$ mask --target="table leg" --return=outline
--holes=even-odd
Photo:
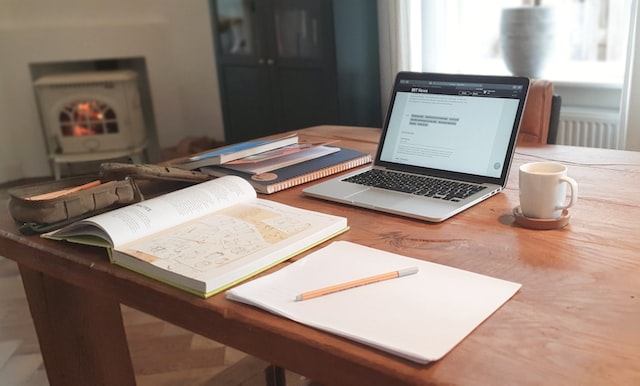
[[[96,292],[82,289],[20,265],[20,270],[26,294],[33,319],[49,381],[52,386],[63,385],[116,385],[120,386],[135,385],[135,379],[128,348],[119,302]]]
[[[285,370],[278,366],[273,365],[269,365],[264,371],[265,375],[265,381],[267,386],[285,386],[286,384]]]

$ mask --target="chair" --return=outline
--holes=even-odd
[[[517,144],[551,144],[556,142],[561,104],[561,97],[554,94],[553,83],[547,80],[537,79],[531,81],[529,92],[522,119]]]
[[[553,144],[557,143],[558,130],[559,126],[560,118],[560,114],[562,99],[560,95],[554,94],[552,97],[551,112],[549,128],[547,140],[547,144]]]

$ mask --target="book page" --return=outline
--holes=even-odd
[[[50,234],[50,238],[66,238],[77,235],[88,234],[108,239],[112,246],[118,246],[196,218],[203,216],[239,202],[256,198],[256,192],[248,182],[241,178],[233,176],[227,176],[198,184],[176,191],[92,217],[59,230]]]
[[[250,304],[301,323],[354,340],[420,363],[426,363],[440,359],[518,291],[520,284],[404,256],[344,241],[338,241],[303,258],[280,270],[227,291],[227,298]],[[405,269],[416,266],[419,271],[415,274],[348,289],[307,300],[295,301],[301,293],[387,272]]]
[[[327,236],[346,228],[346,219],[334,216],[293,207],[269,200],[257,199],[228,207],[211,214],[165,230],[121,246],[116,250],[162,269],[185,277],[203,280],[233,273],[235,269],[249,267],[257,262],[256,267],[247,269],[247,273],[264,266],[262,259],[271,260],[268,256],[273,255],[280,259],[318,240],[314,234],[326,232]],[[304,241],[307,237],[311,237],[310,241]]]

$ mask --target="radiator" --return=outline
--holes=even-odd
[[[566,145],[619,149],[619,112],[610,110],[592,110],[572,108],[563,106],[561,110],[556,143]]]

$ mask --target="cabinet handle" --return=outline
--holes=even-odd
[[[259,64],[261,65],[265,63],[265,60],[263,58],[259,58],[261,59],[258,59],[258,64]]]
[[[268,59],[267,62],[268,65],[273,65],[275,63],[274,59]]]

